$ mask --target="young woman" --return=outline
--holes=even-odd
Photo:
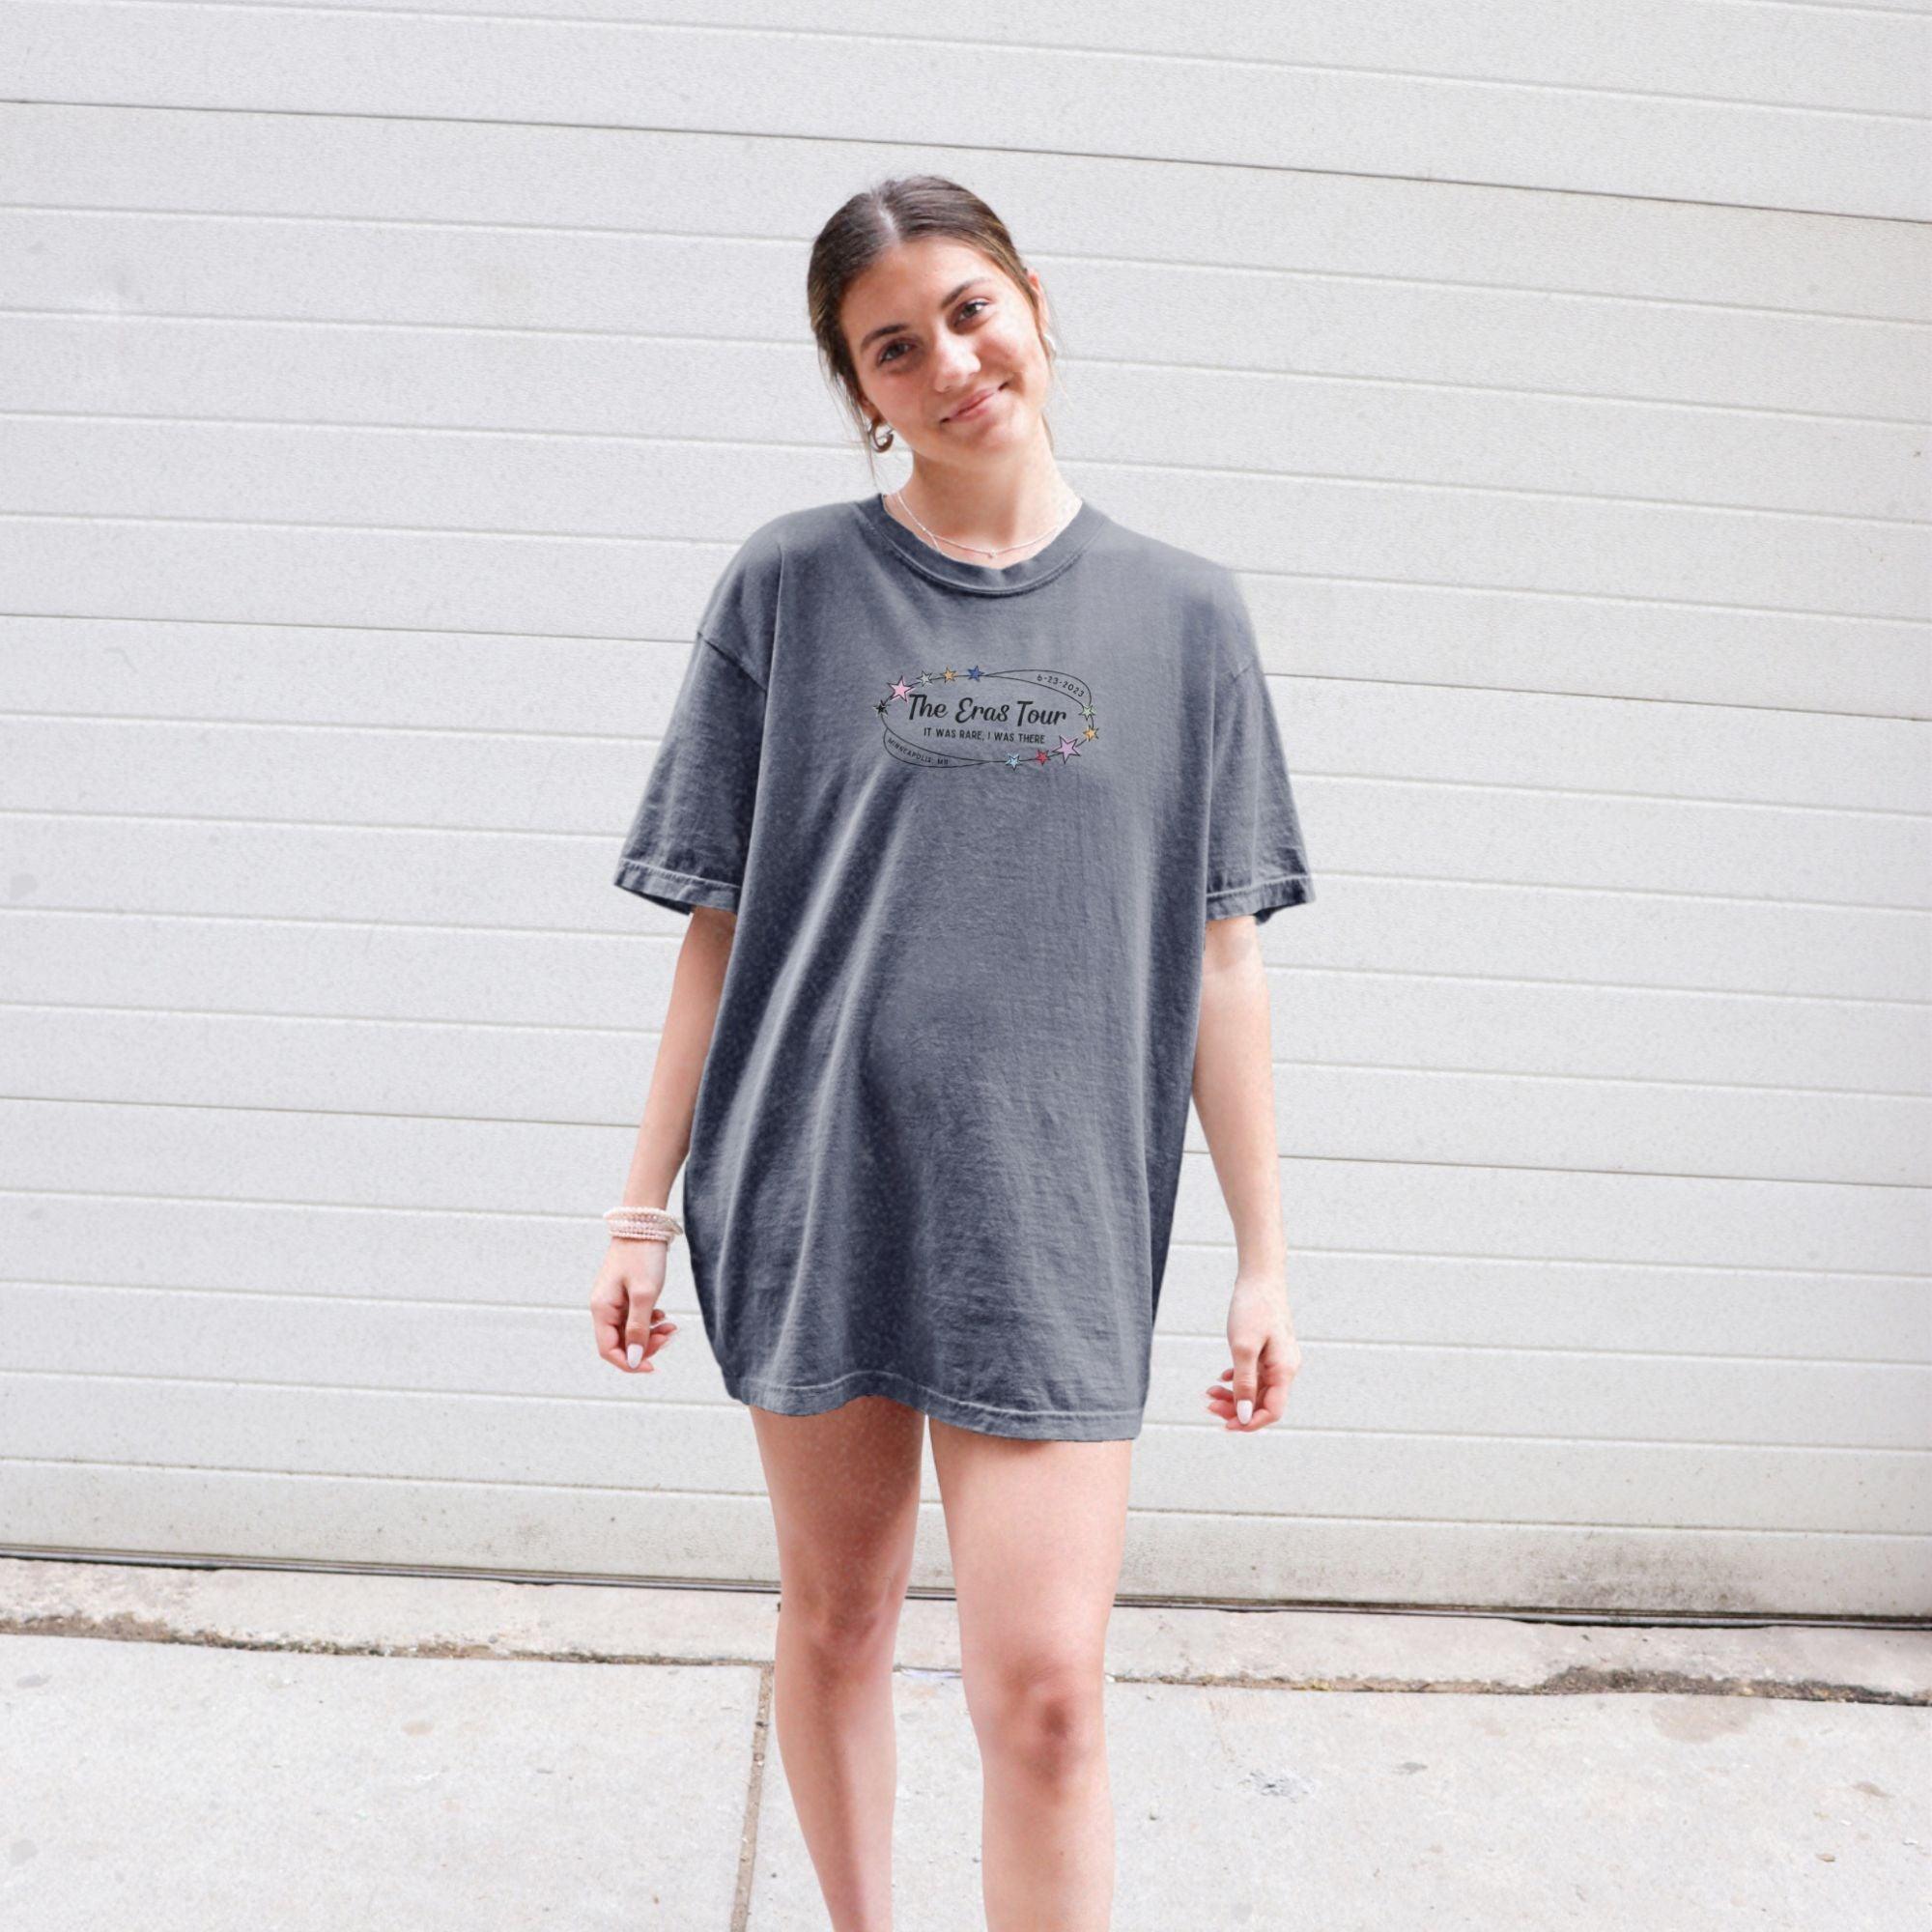
[[[775,1517],[781,1589],[774,1696],[782,1765],[837,1932],[889,1927],[895,1762],[891,1679],[897,1616],[910,1577],[927,1421],[956,1587],[965,1697],[983,1758],[982,1889],[993,1932],[1106,1927],[1115,1873],[1102,1716],[1103,1662],[1191,1090],[1238,1241],[1221,1382],[1203,1391],[1207,1412],[1243,1434],[1278,1421],[1299,1357],[1288,1308],[1261,920],[1313,896],[1295,807],[1248,612],[1227,567],[1131,530],[1075,494],[1058,468],[1044,414],[1057,352],[1041,285],[990,208],[956,183],[927,176],[883,182],[841,206],[813,242],[807,298],[821,360],[873,453],[905,443],[911,473],[896,490],[786,512],[753,531],[713,589],[615,883],[689,917],[635,1156],[592,1299],[598,1352],[619,1369],[648,1374],[678,1324],[658,1313],[668,1239],[684,1232],[704,1325],[729,1394],[750,1406]],[[663,1209],[684,1160],[683,1230]]]

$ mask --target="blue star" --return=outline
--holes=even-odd
[[[1016,753],[1008,757],[1006,762],[1009,768],[1017,768],[1020,761],[1018,753]]]
[[[969,668],[966,674],[969,678],[977,681],[981,677],[982,673],[980,668],[976,666]]]

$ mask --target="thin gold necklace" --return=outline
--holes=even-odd
[[[1082,499],[1075,496],[1070,509],[1049,532],[996,550],[968,545],[956,540],[939,538],[922,524],[906,503],[902,486],[895,495],[901,510],[935,548],[947,545],[991,558],[1050,540],[1069,524],[1082,506]]]

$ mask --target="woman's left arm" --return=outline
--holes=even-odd
[[[1273,1090],[1269,999],[1257,922],[1249,915],[1207,922],[1192,1095],[1236,1235],[1237,1265],[1227,1325],[1232,1359],[1219,1383],[1208,1390],[1208,1406],[1232,1429],[1258,1430],[1279,1419],[1301,1358],[1289,1311]]]

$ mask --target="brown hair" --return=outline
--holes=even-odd
[[[848,405],[870,465],[877,454],[860,383],[840,323],[841,304],[851,284],[892,247],[930,234],[951,237],[977,248],[1012,281],[1031,307],[1037,327],[1041,322],[1040,303],[1008,228],[995,212],[970,190],[948,178],[925,174],[881,180],[849,198],[825,223],[813,242],[809,262],[807,298],[810,322],[826,378]]]

